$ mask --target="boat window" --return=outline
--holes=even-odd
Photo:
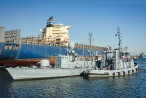
[[[17,51],[19,49],[19,45],[16,45],[15,49],[16,48]]]
[[[7,50],[8,48],[8,44],[6,44],[4,48],[4,50]]]
[[[9,48],[10,51],[12,49],[12,45],[10,43]]]
[[[16,49],[16,45],[14,43],[13,48],[14,51]]]

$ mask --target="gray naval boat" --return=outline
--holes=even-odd
[[[102,59],[97,61],[97,66],[94,67],[96,68],[89,70],[88,68],[84,73],[84,74],[86,78],[95,77],[103,77],[118,76],[130,74],[135,73],[138,71],[139,67],[137,63],[134,63],[134,60],[130,57],[130,53],[127,51],[128,47],[125,47],[124,50],[121,46],[121,44],[120,31],[118,27],[118,31],[116,35],[118,35],[119,42],[118,47],[118,49],[113,49],[115,50],[108,49],[108,50],[103,52],[103,56]]]
[[[6,69],[10,74],[14,80],[18,80],[33,79],[51,78],[60,77],[77,76],[82,74],[85,70],[89,69],[93,69],[93,68],[95,65],[95,61],[87,60],[77,60],[77,54],[75,54],[74,48],[74,44],[75,43],[71,42],[69,44],[68,54],[66,55],[58,55],[55,60],[55,67],[53,68],[52,69],[49,63],[49,60],[44,59],[39,62],[40,63],[40,67],[32,66],[34,67],[20,67],[10,68],[6,68]]]

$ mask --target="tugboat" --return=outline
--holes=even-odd
[[[117,29],[118,31],[116,35],[118,36],[119,43],[118,44],[118,48],[113,50],[109,49],[108,50],[103,52],[103,56],[101,60],[96,61],[96,65],[97,64],[94,69],[89,70],[88,68],[84,73],[84,76],[88,78],[91,77],[103,77],[118,76],[130,74],[135,73],[138,71],[139,67],[137,63],[134,63],[134,61],[131,57],[130,59],[130,53],[127,51],[128,47],[125,47],[124,50],[121,46],[121,45],[120,28],[118,27]]]
[[[32,79],[36,79],[49,78],[62,77],[75,76],[82,75],[85,70],[86,72],[86,69],[93,69],[95,65],[95,61],[89,60],[91,59],[87,60],[77,60],[78,55],[77,55],[73,49],[74,49],[74,44],[73,42],[69,42],[69,45],[68,54],[64,55],[58,55],[55,60],[55,64],[54,68],[51,68],[50,63],[49,65],[49,60],[43,59],[45,60],[41,60],[40,65],[40,67],[33,66],[31,67],[19,67],[15,68],[9,67],[11,68],[6,68],[6,69],[10,74],[14,80],[19,80]]]

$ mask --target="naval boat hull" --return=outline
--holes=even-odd
[[[78,76],[82,74],[87,68],[74,68],[68,69],[54,68],[55,69],[51,68],[26,68],[22,67],[24,68],[6,68],[6,69],[10,74],[14,80],[22,80],[37,79],[43,79],[50,78],[63,77],[74,76]]]
[[[94,77],[111,77],[118,76],[122,76],[135,73],[138,71],[139,67],[138,65],[132,68],[123,69],[119,70],[94,70],[96,69],[92,70],[88,70],[88,69],[84,72],[84,76],[87,78]]]

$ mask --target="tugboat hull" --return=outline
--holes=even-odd
[[[84,72],[84,76],[87,77],[111,77],[118,76],[122,76],[135,73],[137,72],[139,68],[138,65],[132,68],[123,69],[119,70],[87,70]]]

